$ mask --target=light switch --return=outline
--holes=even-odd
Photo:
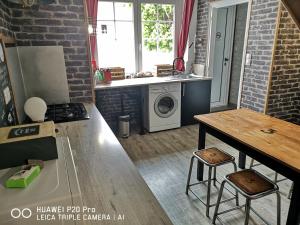
[[[5,100],[5,103],[8,104],[11,100],[11,96],[10,92],[9,87],[6,87],[3,92]]]
[[[252,65],[251,64],[251,60],[252,56],[250,53],[247,53],[246,56],[246,60],[245,64],[248,66]]]

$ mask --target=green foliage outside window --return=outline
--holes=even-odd
[[[173,30],[174,10],[174,6],[165,4],[142,4],[141,7],[142,17],[144,46],[150,51],[155,51],[158,49],[164,52],[171,52],[173,48]]]

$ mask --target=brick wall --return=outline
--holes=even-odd
[[[208,25],[208,0],[198,0],[198,5],[197,12],[198,10],[197,19],[197,26],[196,37],[197,39],[201,39],[201,42],[198,41],[196,44],[195,63],[204,64],[206,63],[207,49],[207,45]]]
[[[35,6],[31,8],[24,8],[20,5],[8,3],[11,13],[11,28],[15,35],[19,46],[52,46],[61,45],[64,49],[66,68],[71,100],[73,102],[88,102],[92,101],[92,89],[87,48],[87,34],[84,16],[84,9],[83,0],[56,0],[55,4]]]
[[[281,119],[300,124],[300,53],[300,31],[290,16],[287,10],[283,6],[282,8],[277,41],[275,49],[273,68],[269,93],[268,109],[266,113]]]
[[[14,37],[13,36],[13,32],[12,32],[10,27],[11,17],[10,12],[5,2],[4,1],[0,1],[0,33],[6,36]]]
[[[241,106],[243,107],[250,108],[257,111],[263,111],[264,109],[265,99],[267,91],[269,73],[272,60],[272,51],[274,40],[279,2],[278,0],[253,0],[250,22],[249,37],[247,51],[248,53],[252,54],[252,62],[251,66],[246,66],[245,68],[244,79],[242,87],[242,93]],[[207,54],[206,51],[207,47],[208,21],[208,0],[199,0],[198,5],[198,13],[197,38],[202,38],[202,45],[198,44],[196,47],[196,63],[205,63]]]
[[[115,133],[118,131],[118,116],[122,115],[121,104],[121,97],[123,94],[124,108],[124,112],[127,116],[129,114],[131,118],[130,122],[131,130],[134,134],[135,133],[140,131],[140,115],[141,117],[140,106],[141,106],[140,99],[141,96],[140,87],[130,87],[126,88],[120,88],[97,90],[96,93],[96,105],[98,109],[104,118],[111,128]]]

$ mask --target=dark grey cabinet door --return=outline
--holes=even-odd
[[[205,114],[210,112],[210,108],[211,88],[211,80],[201,80],[199,81],[187,82],[183,82],[182,84],[181,109],[181,124],[182,126],[189,125],[197,123],[195,119],[194,120],[194,115]]]

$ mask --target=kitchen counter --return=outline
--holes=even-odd
[[[166,76],[168,77],[155,77],[141,78],[137,78],[120,80],[116,80],[111,82],[111,84],[100,84],[96,85],[94,89],[97,90],[102,89],[119,88],[124,87],[141,86],[153,84],[165,83],[180,82],[189,82],[203,80],[210,80],[213,78],[201,76],[195,76],[191,78],[187,78],[183,79],[181,78],[175,79],[177,78],[170,76]]]
[[[59,131],[58,136],[65,136],[69,137],[70,142],[78,175],[78,178],[82,194],[83,204],[88,207],[94,207],[99,214],[112,215],[124,214],[124,220],[117,221],[113,220],[93,221],[88,224],[98,224],[139,225],[147,225],[151,224],[160,225],[171,225],[172,223],[143,179],[119,142],[95,106],[91,104],[86,106],[91,118],[87,120],[65,123],[55,124]]]

